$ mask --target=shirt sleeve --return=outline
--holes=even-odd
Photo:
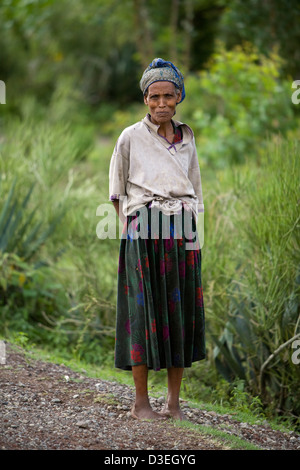
[[[188,176],[193,186],[196,195],[198,199],[198,213],[200,212],[204,212],[204,207],[202,189],[201,178],[200,169],[197,152],[196,148],[195,141],[194,141],[192,157],[190,162]]]
[[[112,201],[119,199],[126,196],[126,188],[128,176],[129,166],[129,155],[126,150],[126,146],[122,142],[122,137],[121,135],[117,142],[112,155],[110,163],[109,172],[109,199]]]

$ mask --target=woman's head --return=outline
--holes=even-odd
[[[181,96],[180,103],[185,98],[184,77],[176,66],[170,62],[164,60],[160,58],[155,58],[149,65],[144,72],[142,77],[140,81],[140,87],[142,91],[144,96],[147,92],[150,85],[157,82],[169,82],[173,83],[176,88],[181,91]]]

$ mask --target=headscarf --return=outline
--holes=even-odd
[[[182,97],[180,103],[184,100],[185,96],[184,79],[183,75],[175,65],[169,61],[166,61],[161,58],[155,58],[149,65],[144,72],[140,81],[140,87],[144,95],[151,84],[158,81],[168,81],[174,83],[174,85],[182,91]]]

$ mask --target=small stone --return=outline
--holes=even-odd
[[[50,401],[53,403],[61,403],[62,402],[59,398],[55,398]]]
[[[248,428],[249,426],[249,424],[247,423],[242,422],[240,425],[241,428]]]
[[[81,428],[87,429],[89,426],[89,422],[87,421],[79,421],[76,423],[76,427],[77,426]]]

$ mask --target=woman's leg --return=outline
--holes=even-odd
[[[168,369],[168,391],[167,400],[164,408],[162,413],[173,418],[181,420],[185,419],[184,415],[180,408],[179,399],[181,385],[183,374],[184,368],[178,368],[172,367]]]
[[[148,394],[148,369],[146,365],[141,365],[139,366],[132,366],[132,372],[135,385],[136,394],[135,398],[135,402],[131,411],[132,415],[136,418],[141,419],[153,419],[162,418],[162,415],[153,411],[150,405]]]

